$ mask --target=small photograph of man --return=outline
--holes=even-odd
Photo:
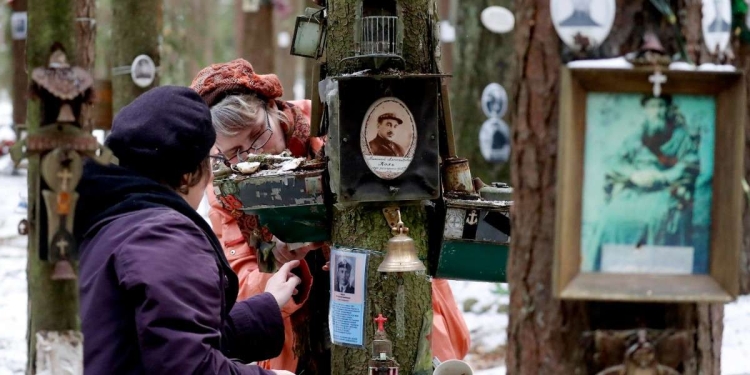
[[[337,264],[336,280],[335,285],[335,291],[340,293],[353,294],[355,293],[355,289],[353,281],[354,261],[353,257],[339,257]]]
[[[369,148],[372,155],[379,156],[402,157],[406,155],[404,148],[394,141],[401,139],[400,135],[399,126],[403,124],[402,120],[392,113],[384,113],[377,118],[377,132],[375,137],[369,141]]]

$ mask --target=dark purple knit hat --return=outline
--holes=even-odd
[[[174,86],[161,86],[148,91],[120,110],[114,119],[111,133],[105,142],[119,160],[119,165],[151,177],[175,177],[195,171],[203,160],[207,158],[216,138],[211,119],[210,109],[198,94],[190,88]]]

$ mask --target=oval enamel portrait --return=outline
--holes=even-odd
[[[501,119],[497,118],[490,118],[484,122],[480,129],[479,138],[480,151],[485,160],[492,163],[504,163],[509,160],[511,143],[509,126]]]
[[[383,179],[389,180],[397,178],[406,171],[414,157],[416,146],[417,132],[415,120],[405,103],[395,97],[386,97],[376,101],[371,105],[366,114],[361,128],[360,143],[363,156],[370,170],[377,176]]]
[[[595,47],[601,45],[610,33],[615,18],[616,10],[615,0],[550,0],[551,16],[556,32],[565,44],[576,50],[580,48],[578,41],[582,37],[588,38],[588,47]]]
[[[508,98],[506,90],[499,83],[490,83],[483,91],[481,98],[481,106],[485,114],[489,118],[501,118],[506,114],[508,105]]]
[[[702,28],[705,44],[711,54],[725,51],[729,44],[731,37],[731,24],[732,20],[731,9],[731,4],[730,0],[703,0],[702,13]]]

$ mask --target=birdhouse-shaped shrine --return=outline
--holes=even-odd
[[[372,356],[369,362],[369,370],[368,375],[398,375],[399,366],[392,353],[392,343],[387,336],[384,328],[384,324],[388,319],[379,314],[374,320],[378,325],[372,345]]]

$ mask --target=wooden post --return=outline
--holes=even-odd
[[[369,259],[367,283],[367,297],[364,316],[365,324],[364,349],[353,349],[335,345],[332,350],[332,374],[366,374],[371,353],[373,336],[376,329],[373,319],[381,313],[390,320],[386,328],[388,336],[393,343],[395,357],[400,366],[399,375],[432,374],[431,352],[428,337],[432,327],[432,304],[431,285],[427,276],[410,273],[404,274],[402,281],[394,274],[385,275],[376,271],[382,260],[383,256],[371,255]],[[335,244],[378,251],[385,253],[388,240],[393,236],[382,211],[384,205],[362,204],[334,207],[332,240]],[[430,50],[427,41],[437,29],[437,8],[434,0],[398,0],[403,10],[404,31],[403,56],[406,61],[406,71],[413,73],[432,73],[437,63],[434,48]],[[360,1],[346,0],[328,0],[328,31],[326,53],[328,75],[335,76],[342,73],[347,64],[338,64],[342,59],[352,56],[354,48],[353,30],[355,10]],[[414,239],[420,258],[425,259],[427,254],[427,214],[422,202],[393,202],[399,205],[403,221],[409,229],[409,236]],[[398,293],[399,282],[403,283],[406,301],[403,313],[403,324],[397,323]],[[437,34],[432,42],[437,43]]]
[[[159,41],[162,28],[162,18],[163,2],[159,0],[117,0],[112,2],[112,56],[113,70],[125,67],[130,67],[136,57],[143,54],[148,55],[154,62],[157,68],[160,66]],[[116,115],[119,110],[147,90],[159,85],[159,73],[149,87],[143,88],[136,86],[131,77],[128,70],[125,74],[112,74],[113,114]]]
[[[40,212],[45,209],[40,195],[39,155],[30,155],[28,166],[28,217],[30,224],[29,229],[27,271],[29,308],[28,315],[28,353],[27,374],[36,374],[36,335],[42,331],[54,332],[44,335],[46,339],[51,340],[52,352],[58,339],[74,344],[75,334],[67,334],[80,330],[78,307],[78,284],[75,280],[61,281],[54,281],[50,278],[54,265],[48,262],[40,260],[39,253],[40,243],[47,240],[46,233],[41,233]],[[93,0],[28,0],[29,33],[26,46],[27,56],[27,71],[42,66],[47,66],[51,46],[56,42],[61,43],[68,52],[67,56],[71,65],[79,65],[91,70],[93,64],[94,30],[88,26],[94,23],[80,24],[77,18],[93,16]],[[40,100],[36,98],[29,98],[26,121],[29,135],[39,132],[41,115]],[[83,118],[84,123],[90,120]]]
[[[590,331],[602,329],[630,330],[645,327],[659,330],[674,329],[688,331],[690,346],[665,348],[672,355],[685,354],[687,359],[681,362],[680,374],[720,374],[723,304],[666,304],[569,302],[555,299],[551,288],[553,257],[555,199],[558,129],[558,97],[562,47],[550,18],[550,0],[522,0],[516,2],[516,26],[514,40],[516,58],[515,89],[509,92],[514,100],[511,171],[514,190],[513,237],[508,267],[508,280],[511,287],[507,358],[508,374],[592,374],[601,370],[594,360]],[[630,52],[639,47],[644,29],[657,31],[670,55],[676,51],[671,29],[650,2],[619,1],[614,26],[602,51]],[[680,6],[674,13],[687,12],[685,29],[700,31],[700,3],[695,6]],[[700,53],[699,38],[688,38],[688,50]],[[645,20],[646,25],[633,23],[633,19]]]

